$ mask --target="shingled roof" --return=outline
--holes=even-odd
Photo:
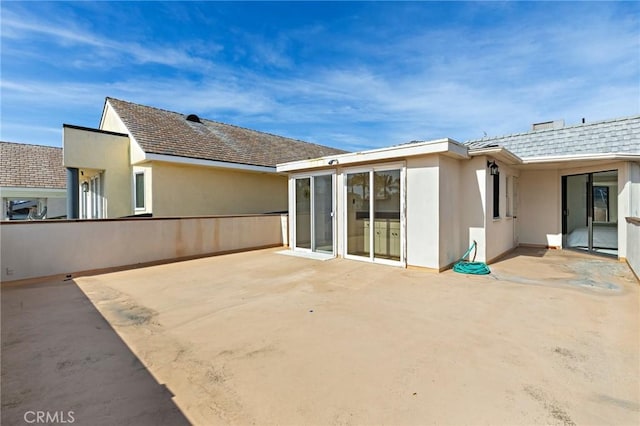
[[[62,148],[6,142],[0,142],[0,186],[5,187],[43,188],[60,189],[66,189],[66,171],[63,165],[63,155]]]
[[[274,167],[279,163],[345,153],[343,150],[274,135],[192,116],[192,120],[188,120],[186,115],[107,97],[107,102],[111,105],[128,129],[133,137],[146,153],[158,154],[260,166]]]
[[[535,158],[582,154],[605,154],[609,153],[628,154],[640,154],[640,116],[629,117],[569,126],[557,129],[541,130],[505,136],[485,138],[464,142],[471,149],[478,149],[496,146],[504,147],[521,158]]]

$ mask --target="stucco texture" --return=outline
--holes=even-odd
[[[153,213],[155,217],[239,214],[255,214],[287,211],[287,176],[252,172],[240,172],[217,168],[196,166],[184,166],[154,161],[152,165],[153,181]]]
[[[78,129],[71,127],[63,127],[63,149],[64,167],[71,168],[88,169],[96,172],[104,171],[104,196],[107,201],[106,206],[106,217],[111,218],[126,216],[132,214],[132,175],[129,152],[129,138],[125,135],[120,136],[101,132]]]

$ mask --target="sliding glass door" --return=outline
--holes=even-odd
[[[346,251],[347,257],[362,258],[377,261],[402,262],[402,235],[401,231],[403,202],[402,168],[383,169],[379,167],[364,171],[357,171],[346,174]]]
[[[316,252],[332,254],[334,250],[334,238],[333,234],[334,220],[333,174],[304,177],[295,179],[295,220],[294,247],[298,249],[304,249]]]
[[[346,253],[350,255],[366,257],[370,257],[370,198],[369,194],[370,182],[370,173],[367,172],[347,174],[347,227],[347,248]]]
[[[311,249],[311,178],[307,178],[295,179],[295,247],[300,248]]]
[[[313,224],[313,250],[318,252],[329,253],[333,253],[333,204],[334,200],[333,193],[333,175],[313,176],[313,195],[314,213],[312,222]]]
[[[618,175],[617,170],[564,176],[562,181],[563,191],[563,247],[578,249],[603,254],[617,255],[618,251],[617,224],[617,214]]]

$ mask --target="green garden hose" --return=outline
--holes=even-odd
[[[459,261],[454,264],[453,269],[456,272],[466,274],[482,275],[487,274],[491,272],[487,264],[483,262],[475,262],[475,259],[477,251],[477,242],[474,240],[472,244]],[[472,261],[465,261],[464,259],[469,256],[472,250],[474,250],[474,253]]]

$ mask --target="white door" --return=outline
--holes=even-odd
[[[329,174],[298,177],[294,179],[294,203],[295,207],[294,214],[295,218],[294,241],[294,248],[329,254],[334,254],[334,174]]]

